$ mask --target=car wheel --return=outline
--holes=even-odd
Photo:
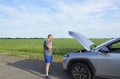
[[[73,78],[74,79],[92,79],[92,74],[90,69],[86,64],[82,63],[76,63],[71,67],[70,72]]]

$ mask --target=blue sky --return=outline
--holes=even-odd
[[[49,33],[53,34],[53,36],[58,38],[58,37],[62,38],[67,37],[71,37],[67,34],[69,30],[76,31],[81,33],[87,37],[92,38],[98,38],[115,37],[119,37],[120,35],[120,0],[0,0],[0,37],[40,37],[45,38]]]

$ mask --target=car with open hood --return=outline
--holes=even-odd
[[[94,44],[94,43],[80,33],[71,31],[69,31],[69,35],[70,35],[76,39],[85,49],[85,50],[78,51],[76,52],[72,52],[65,54],[63,64],[63,69],[68,72],[69,72],[72,78],[75,79],[95,79],[96,76],[99,77],[109,78],[120,79],[120,67],[119,69],[120,63],[120,37],[111,39],[110,40],[91,49],[91,46],[96,44]]]

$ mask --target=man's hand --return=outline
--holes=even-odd
[[[47,45],[48,49],[51,49],[52,47],[52,41]]]

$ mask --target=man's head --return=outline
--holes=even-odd
[[[53,38],[52,34],[51,33],[50,35],[49,33],[48,38],[51,42]]]

